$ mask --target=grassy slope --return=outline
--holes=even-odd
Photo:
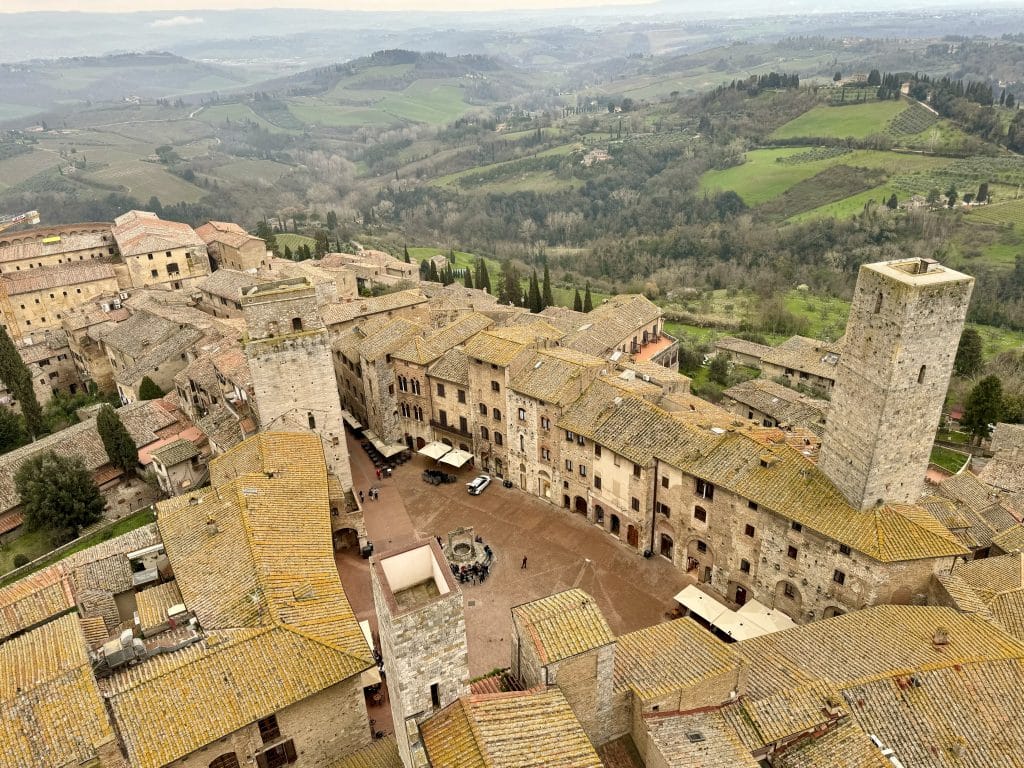
[[[782,126],[772,134],[772,138],[783,139],[803,137],[864,138],[875,133],[885,133],[890,120],[907,108],[905,102],[888,100],[884,101],[877,101],[845,106],[817,106]]]

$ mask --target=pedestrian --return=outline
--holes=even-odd
[[[374,497],[375,501],[379,501],[379,488],[375,488],[374,491]]]
[[[358,494],[360,503],[361,505],[364,501],[364,494],[362,490],[361,491],[360,489]]]
[[[374,471],[376,471],[376,476],[379,481],[381,478],[381,472],[380,468],[378,468]]]
[[[528,556],[524,556],[522,560],[521,569],[527,569]]]

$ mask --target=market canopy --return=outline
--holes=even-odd
[[[452,449],[438,461],[440,463],[448,465],[459,469],[473,458],[472,454],[459,449]]]
[[[674,597],[674,600],[691,613],[703,619],[709,623],[714,624],[716,619],[729,609],[693,585],[689,585]]]
[[[354,431],[362,428],[361,423],[347,410],[343,409],[341,413],[343,419]]]
[[[377,447],[379,451],[385,458],[390,458],[408,449],[407,446],[401,443],[387,443]]]
[[[446,454],[452,451],[452,447],[438,441],[434,441],[426,444],[418,450],[418,454],[426,456],[436,461]]]

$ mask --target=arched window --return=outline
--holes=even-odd
[[[880,313],[882,307],[883,297],[882,293],[878,292],[876,299],[874,310],[874,314]]]
[[[219,756],[209,763],[209,768],[240,768],[240,766],[236,753],[230,752]]]
[[[926,365],[922,365],[919,370],[918,381],[919,384],[923,384],[925,380],[926,372]]]
[[[520,450],[521,452],[525,452],[525,437],[522,435],[519,436],[520,446]]]

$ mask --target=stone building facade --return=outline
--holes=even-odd
[[[249,289],[241,299],[248,335],[243,345],[249,367],[259,421],[263,429],[308,429],[321,436],[329,469],[347,490],[353,487],[338,390],[324,384],[335,379],[329,338],[318,311],[315,290],[307,280],[300,278],[261,285]]]
[[[851,308],[833,401],[821,452],[820,466],[853,505],[863,510],[884,502],[914,503],[920,494],[973,286],[973,279],[926,258],[866,265],[861,267]]]
[[[112,233],[122,260],[122,288],[158,286],[174,290],[186,289],[212,273],[206,243],[186,224],[161,220],[154,213],[142,211],[130,211],[115,219]]]
[[[96,222],[49,227],[40,227],[29,230],[0,235],[0,274],[19,273],[35,269],[109,258],[116,255],[116,247],[108,224]]]
[[[114,267],[107,263],[92,261],[54,267],[40,267],[25,273],[17,273],[0,277],[0,313],[4,327],[13,340],[17,341],[28,335],[41,331],[60,328],[63,317],[66,313],[101,296],[118,293],[118,283]]]
[[[417,726],[436,712],[470,692],[463,595],[438,544],[431,540],[371,557],[371,581],[380,636],[380,644],[389,686],[389,697],[400,755],[405,766],[421,765],[422,746]]]

